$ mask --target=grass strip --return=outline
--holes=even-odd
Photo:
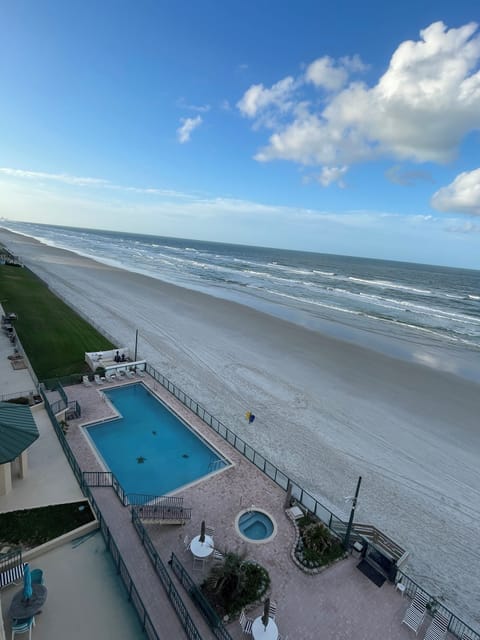
[[[0,544],[21,546],[24,550],[35,547],[58,537],[94,520],[88,501],[84,501],[22,510],[0,514]]]
[[[0,264],[0,300],[5,311],[16,314],[15,329],[39,381],[85,372],[89,370],[84,360],[86,352],[114,349],[114,345],[49,290],[48,286],[27,268]]]

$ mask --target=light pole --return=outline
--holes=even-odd
[[[348,551],[351,532],[352,527],[358,498],[362,477],[361,475],[358,479],[355,495],[352,499],[352,504],[349,521],[347,527],[344,540],[344,548]]]

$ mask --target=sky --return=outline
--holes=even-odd
[[[402,4],[374,1],[196,0],[71,0],[20,0],[0,4],[0,216],[7,219],[418,262],[480,269],[480,14],[477,0],[404,0]]]

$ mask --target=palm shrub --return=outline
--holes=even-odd
[[[296,557],[301,563],[310,568],[316,568],[327,564],[344,555],[344,550],[340,540],[330,532],[330,530],[322,523],[307,516],[299,522],[300,535],[296,549]]]
[[[270,578],[267,570],[255,563],[246,561],[243,556],[233,552],[227,552],[222,562],[214,565],[202,586],[202,591],[220,616],[232,616],[239,612],[244,606],[260,600],[270,586]]]

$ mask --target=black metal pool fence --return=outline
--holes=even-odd
[[[285,491],[290,490],[293,498],[306,509],[320,520],[342,538],[346,527],[346,523],[295,482],[216,418],[209,413],[203,406],[179,388],[154,368],[147,363],[146,368],[147,373],[186,407],[198,416],[211,428]],[[441,612],[449,621],[448,630],[455,636],[464,640],[480,640],[480,635],[421,587],[401,569],[397,568],[396,582],[400,580],[406,585],[406,590],[411,596],[418,589],[427,595],[432,608]],[[356,539],[364,539],[363,534],[356,531],[354,523],[350,540],[352,544]],[[377,533],[387,539],[385,535],[377,529]],[[398,550],[402,548],[390,541]],[[360,531],[364,531],[365,527],[359,526]]]

